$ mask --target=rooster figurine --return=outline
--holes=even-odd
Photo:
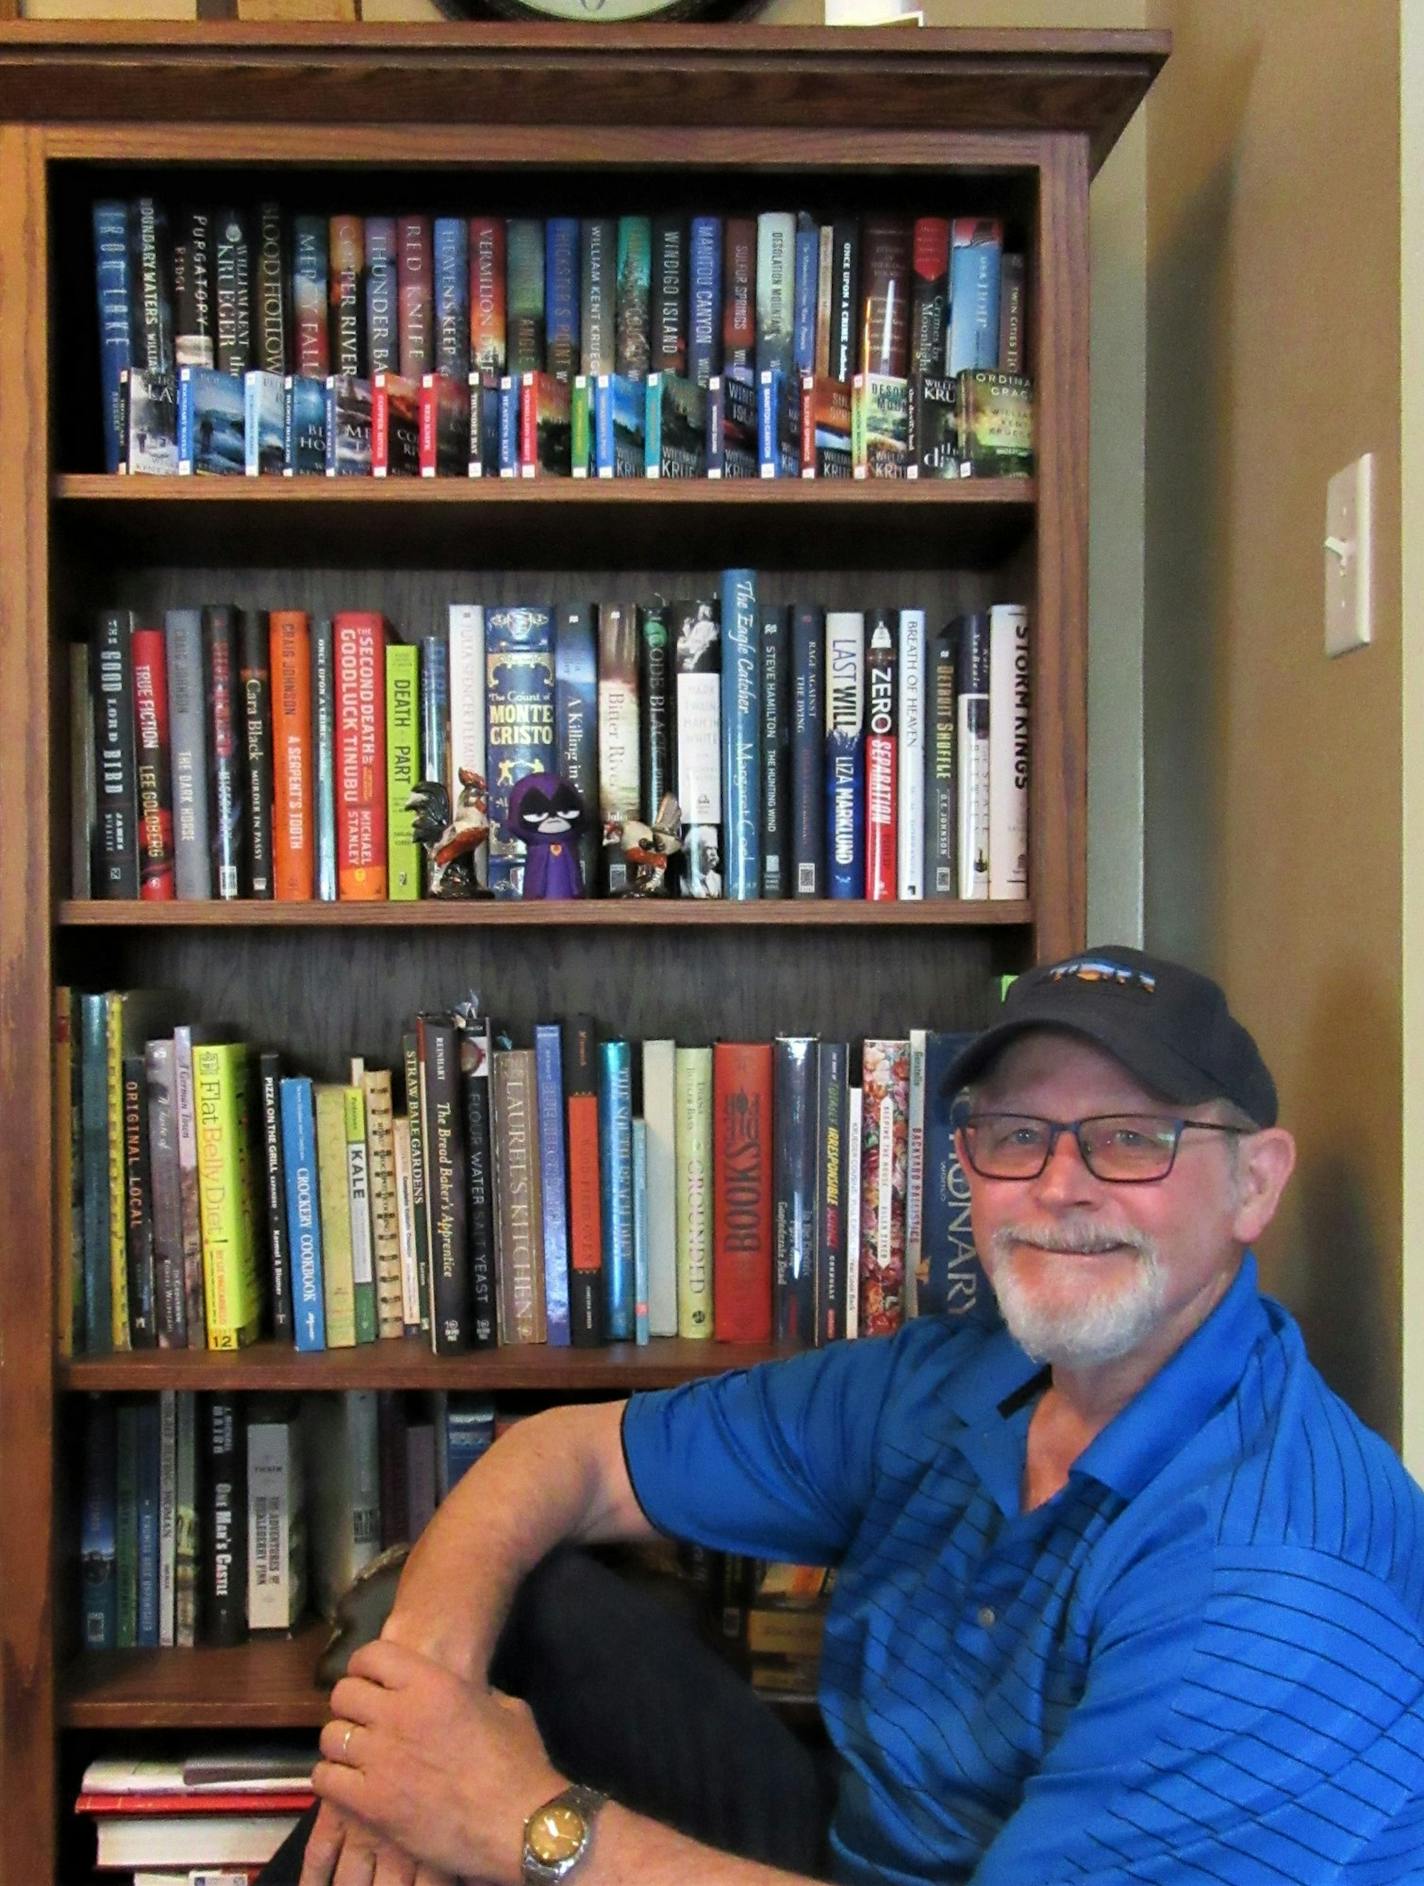
[[[426,851],[428,862],[427,896],[449,900],[489,896],[488,889],[477,881],[474,856],[489,837],[488,788],[483,776],[463,767],[459,770],[460,792],[452,815],[448,790],[441,781],[420,781],[406,800],[406,810],[415,814],[411,833]]]
[[[607,822],[604,828],[604,843],[618,845],[629,868],[628,890],[622,895],[637,898],[666,895],[668,891],[667,873],[670,862],[683,848],[679,832],[681,817],[679,802],[672,794],[664,794],[652,823],[631,819]]]

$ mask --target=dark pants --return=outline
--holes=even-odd
[[[834,1793],[829,1757],[812,1752],[683,1619],[609,1570],[576,1552],[560,1552],[545,1561],[524,1584],[501,1638],[490,1676],[495,1686],[528,1701],[553,1762],[561,1772],[715,1848],[816,1877],[827,1877],[826,1840]],[[264,1871],[258,1886],[296,1886],[310,1820],[306,1816]]]

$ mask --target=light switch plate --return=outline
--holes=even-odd
[[[1365,454],[1329,479],[1324,544],[1324,641],[1326,656],[1337,656],[1368,645],[1372,637],[1372,532],[1373,454]]]

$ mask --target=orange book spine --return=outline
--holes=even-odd
[[[310,901],[315,896],[313,814],[314,795],[312,674],[310,624],[305,611],[271,611],[269,622],[273,728],[274,794],[273,820],[275,897],[282,901]]]
[[[385,730],[385,623],[378,613],[352,610],[333,617],[336,724],[336,788],[338,895],[342,901],[384,901],[388,894]]]

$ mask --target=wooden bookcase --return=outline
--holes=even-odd
[[[300,1358],[267,1343],[235,1357],[183,1352],[61,1360],[52,1255],[51,998],[54,985],[171,985],[194,1013],[291,1049],[297,1065],[332,1075],[351,1051],[391,1055],[400,1016],[476,986],[496,1013],[521,1023],[586,1007],[608,1028],[693,1039],[819,1029],[842,1036],[983,1022],[993,975],[1081,944],[1084,924],[1088,182],[1166,57],[1166,36],[1143,33],[832,32],[774,28],[66,28],[0,24],[0,802],[6,818],[0,897],[0,1088],[5,1104],[0,1233],[0,1883],[23,1886],[55,1877],[68,1778],[96,1732],[307,1724],[320,1720],[311,1638],[226,1651],[77,1656],[76,1402],[83,1391],[477,1385],[518,1394],[615,1393],[750,1359],[724,1347],[669,1342],[598,1352],[511,1350],[438,1362],[412,1343]],[[757,566],[770,596],[953,609],[997,597],[1031,604],[1034,652],[1032,901],[1022,904],[395,907],[89,904],[68,900],[66,644],[101,602],[156,608],[223,598],[256,607],[381,606],[410,633],[422,632],[451,598],[641,594],[734,563]],[[539,212],[810,202],[1002,211],[1028,243],[1039,456],[1034,480],[911,485],[407,484],[111,479],[98,475],[98,395],[89,206],[95,196],[146,189],[361,209],[378,202]]]

